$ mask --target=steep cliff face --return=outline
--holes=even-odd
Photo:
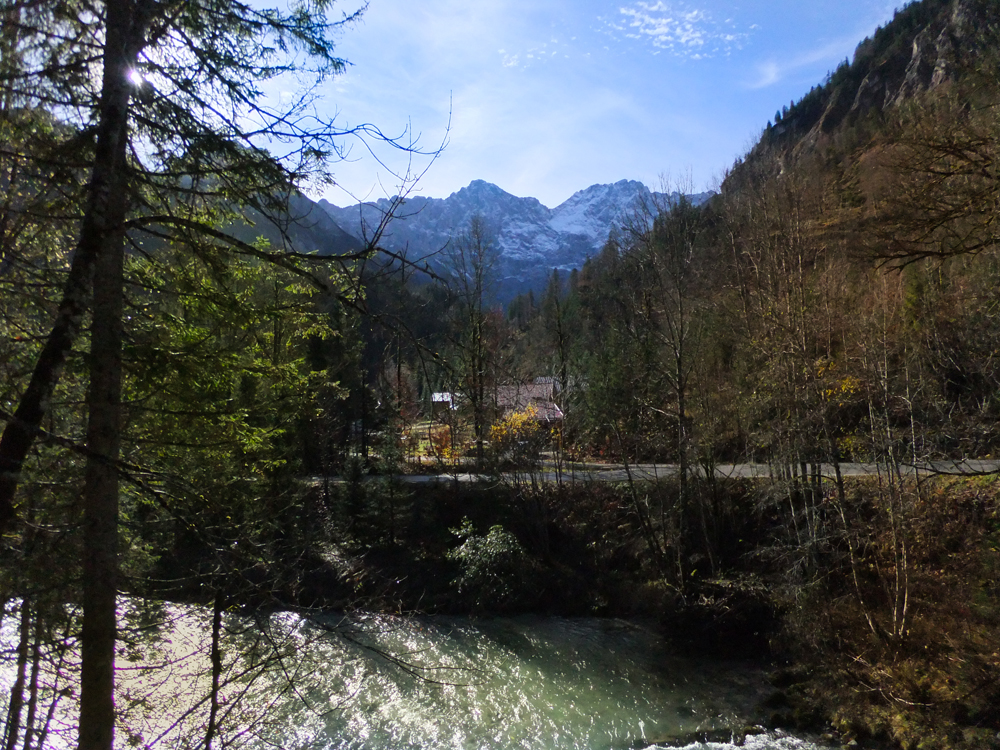
[[[828,135],[874,114],[878,116],[950,81],[954,80],[975,67],[1000,25],[1000,4],[994,0],[921,0],[898,10],[893,20],[857,46],[852,62],[844,61],[822,84],[811,91],[766,130],[761,140],[762,145],[792,152],[813,147]]]
[[[938,21],[922,29],[914,38],[910,59],[895,95],[886,99],[886,105],[898,105],[926,90],[931,90],[954,77],[978,50],[975,22],[983,17],[983,11],[989,12],[989,8],[971,0],[955,0],[948,11]]]

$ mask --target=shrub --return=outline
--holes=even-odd
[[[461,572],[456,581],[459,591],[472,597],[477,607],[494,611],[511,609],[524,602],[528,588],[529,574],[533,568],[532,561],[516,537],[499,525],[493,525],[485,536],[475,534],[469,520],[465,519],[461,528],[453,531],[457,536],[464,537],[464,542],[457,548],[448,553],[448,558],[459,563]]]

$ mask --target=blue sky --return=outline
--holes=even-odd
[[[439,146],[451,121],[447,148],[421,179],[417,193],[442,199],[477,178],[492,182],[516,196],[533,196],[552,208],[588,185],[635,178],[657,188],[664,176],[671,182],[689,180],[696,191],[712,187],[730,164],[754,142],[776,110],[805,94],[881,24],[886,23],[902,0],[690,0],[372,0],[362,21],[344,32],[337,49],[352,65],[344,75],[322,85],[322,105],[345,127],[371,122],[393,136],[409,128],[426,150]],[[338,187],[323,195],[338,206],[395,194],[399,181],[359,144],[354,144],[349,161],[336,166]],[[399,155],[382,150],[377,155],[399,173],[409,166]],[[418,158],[411,166],[418,172],[428,165]],[[339,11],[353,9],[340,0]]]

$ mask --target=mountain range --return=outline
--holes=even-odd
[[[427,260],[432,267],[443,267],[456,238],[467,229],[473,216],[478,215],[484,219],[498,254],[497,298],[504,300],[529,289],[540,290],[554,267],[565,270],[581,267],[586,258],[599,251],[614,228],[638,205],[662,204],[671,196],[652,192],[641,182],[629,180],[591,186],[576,193],[556,208],[548,208],[533,197],[517,197],[486,181],[476,180],[443,200],[419,196],[406,200],[383,236],[381,245],[392,251],[405,252],[414,261]],[[367,229],[376,225],[392,204],[387,198],[382,200],[340,208],[323,199],[318,203],[341,229],[357,238],[364,238]],[[695,204],[707,200],[711,192],[688,196]]]

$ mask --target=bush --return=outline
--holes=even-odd
[[[548,432],[536,421],[537,413],[536,408],[530,405],[525,410],[512,412],[508,414],[492,426],[490,433],[490,454],[496,466],[502,468],[529,469],[537,466],[539,454],[548,437]]]
[[[456,581],[459,591],[472,597],[476,607],[492,611],[510,610],[524,604],[527,598],[529,575],[534,567],[531,559],[516,537],[499,525],[493,525],[485,536],[475,534],[470,522],[466,519],[460,529],[453,530],[456,535],[464,538],[462,545],[448,553],[448,558],[461,564],[461,572]]]

